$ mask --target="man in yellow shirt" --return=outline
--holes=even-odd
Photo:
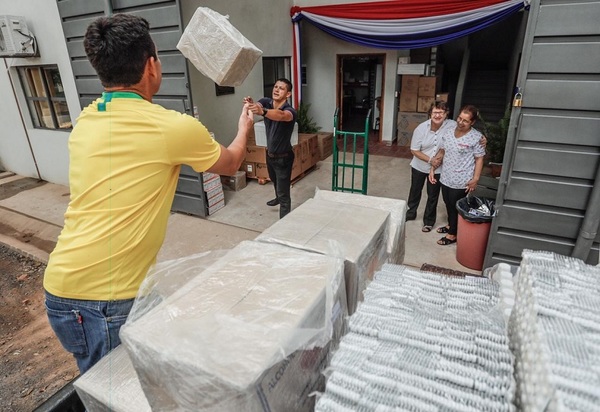
[[[159,91],[162,78],[161,64],[146,19],[128,14],[118,14],[100,18],[90,24],[84,38],[85,50],[105,89],[103,95],[83,110],[69,138],[70,168],[70,202],[65,215],[65,223],[55,249],[51,254],[44,278],[47,314],[52,327],[65,349],[74,355],[82,374],[120,343],[118,334],[128,315],[139,287],[163,242],[181,165],[185,163],[198,172],[207,171],[230,176],[238,170],[244,158],[248,132],[253,124],[252,114],[245,105],[239,118],[237,136],[227,148],[211,138],[206,128],[193,117],[173,111],[152,103],[152,96]]]

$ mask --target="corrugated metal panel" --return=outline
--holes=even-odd
[[[596,179],[600,163],[600,97],[600,1],[588,0],[577,2],[565,0],[532,0],[518,83],[523,94],[522,107],[513,108],[504,169],[500,181],[497,200],[499,214],[493,221],[485,262],[486,267],[501,262],[518,263],[523,249],[548,250],[568,256],[572,253],[587,212],[599,205],[588,205],[594,187],[600,184]],[[595,241],[591,247],[587,263],[598,264],[600,235],[596,227]]]
[[[145,18],[150,24],[152,37],[157,47],[162,66],[163,78],[160,90],[153,98],[154,102],[170,109],[190,114],[192,106],[186,61],[176,47],[183,31],[178,0],[114,0],[100,1],[78,0],[57,0],[58,8],[74,75],[81,106],[85,107],[101,95],[103,88],[94,70],[86,57],[83,45],[83,37],[88,26],[94,19],[105,14],[110,10],[114,13],[130,13]],[[202,176],[191,169],[183,167],[172,209],[200,216],[206,216],[206,201],[202,186]]]

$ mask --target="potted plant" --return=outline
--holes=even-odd
[[[307,133],[312,134],[317,133],[321,129],[313,119],[313,118],[309,116],[310,103],[306,103],[300,102],[299,107],[297,112],[298,132],[301,133]]]
[[[506,110],[503,117],[496,123],[490,123],[482,119],[484,136],[485,134],[487,141],[486,150],[488,154],[488,160],[491,170],[492,177],[499,177],[501,172],[509,126],[511,113],[510,105]]]

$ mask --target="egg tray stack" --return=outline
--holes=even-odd
[[[448,277],[416,271],[403,266],[386,264],[377,274],[365,292],[365,300],[349,320],[349,332],[342,340],[339,348],[332,359],[325,391],[320,397],[315,410],[320,412],[339,411],[405,410],[424,411],[509,411],[514,410],[513,398],[515,385],[513,377],[513,357],[510,353],[505,320],[500,302],[498,283],[486,278],[468,277],[464,278]]]
[[[509,334],[515,359],[515,374],[517,383],[516,403],[520,410],[571,411],[600,411],[600,268],[587,265],[582,261],[548,252],[534,252],[525,250],[516,278],[516,300],[509,322]]]

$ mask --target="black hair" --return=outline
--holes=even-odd
[[[129,86],[136,84],[141,80],[147,60],[151,57],[157,58],[155,45],[149,33],[149,22],[143,18],[129,14],[116,14],[109,17],[101,17],[95,20],[88,26],[83,43],[86,54],[91,64],[96,71],[104,87]]]
[[[293,87],[291,81],[286,78],[280,78],[275,82],[281,82],[285,83],[288,89],[288,92],[291,92]]]
[[[461,108],[460,113],[465,112],[469,113],[471,116],[471,121],[473,125],[479,118],[479,110],[473,105],[466,105]]]

